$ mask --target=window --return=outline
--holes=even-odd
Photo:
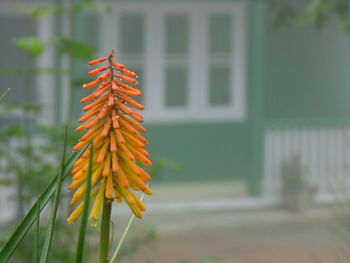
[[[0,68],[22,68],[29,65],[30,62],[24,53],[18,51],[14,44],[15,38],[30,36],[35,33],[42,41],[47,41],[52,35],[53,22],[52,17],[46,16],[34,21],[27,17],[19,14],[15,11],[16,3],[9,2],[3,5],[0,11],[0,55],[2,59],[0,62]],[[52,77],[48,74],[38,74],[30,85],[30,90],[28,99],[30,103],[39,104],[46,106],[44,111],[40,112],[41,116],[37,120],[31,117],[29,121],[33,122],[38,121],[43,124],[51,123],[53,119],[53,89],[48,89],[52,82]],[[4,92],[5,87],[11,87],[11,92],[8,93],[6,100],[16,103],[23,101],[25,93],[23,89],[23,84],[21,79],[14,75],[2,75],[1,82]],[[53,68],[52,59],[50,50],[46,50],[39,58],[35,67],[42,68],[48,67]],[[13,123],[19,123],[19,117],[18,112],[13,112],[8,118],[2,120],[4,126]]]
[[[185,3],[177,4],[157,3],[156,9],[149,4],[125,4],[112,5],[113,15],[107,18],[103,17],[101,21],[100,51],[102,56],[107,53],[115,46],[121,55],[118,59],[140,75],[140,89],[144,91],[144,95],[142,99],[145,106],[145,119],[150,122],[183,121],[213,121],[232,120],[239,121],[245,119],[245,5],[241,1],[231,3]]]

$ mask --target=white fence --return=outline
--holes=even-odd
[[[349,193],[350,185],[350,168],[349,164],[350,158],[350,127],[340,127],[336,128],[269,128],[265,133],[264,144],[264,169],[263,190],[265,197],[275,198],[279,196],[282,184],[282,173],[281,175],[282,162],[289,160],[298,153],[306,181],[315,186],[317,190],[317,194],[316,198],[321,201],[325,201],[337,198],[336,194]]]

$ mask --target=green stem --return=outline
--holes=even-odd
[[[22,92],[23,96],[22,107],[22,128],[24,132],[25,130],[25,135],[23,139],[23,145],[25,149],[26,153],[24,156],[25,171],[22,169],[17,175],[17,180],[18,180],[17,184],[18,206],[18,219],[19,221],[23,219],[25,212],[25,199],[24,194],[25,186],[24,182],[25,178],[25,174],[31,175],[32,165],[31,161],[32,157],[32,133],[31,128],[29,107],[30,105],[30,85],[32,80],[32,76],[30,72],[32,71],[32,66],[34,62],[29,57],[29,64],[30,66],[23,77],[23,88]]]
[[[111,200],[105,199],[104,202],[103,208],[101,225],[100,238],[100,263],[108,263],[109,261],[108,257],[109,247],[109,242],[110,236],[109,238],[110,231],[110,227],[111,207]]]

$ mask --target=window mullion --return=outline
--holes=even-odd
[[[162,37],[164,16],[162,10],[148,9],[146,15],[146,34],[145,59],[146,63],[145,68],[145,101],[146,111],[147,115],[151,118],[156,118],[160,114],[164,104],[165,98],[165,94],[163,85],[164,81],[164,38]]]
[[[199,117],[198,113],[199,114],[203,113],[208,106],[208,83],[207,79],[208,65],[208,58],[207,29],[208,25],[207,18],[207,12],[199,9],[195,9],[193,13],[191,13],[190,34],[190,64],[189,68],[190,72],[189,82],[189,97],[190,107],[191,113],[195,116]]]
[[[106,57],[106,54],[110,54],[109,53],[113,47],[115,49],[117,58],[118,58],[118,54],[119,48],[118,46],[119,42],[118,40],[120,28],[119,27],[120,23],[119,22],[119,13],[115,7],[112,10],[112,15],[108,16],[101,16],[100,19],[100,25],[99,48],[99,52],[98,52],[100,57]]]
[[[36,84],[39,97],[39,102],[45,105],[45,110],[41,114],[40,120],[41,124],[49,124],[53,123],[54,117],[54,109],[53,105],[55,105],[54,100],[54,80],[53,75],[49,74],[39,74],[36,78]],[[54,25],[52,16],[44,16],[38,19],[36,24],[37,30],[38,38],[45,43],[49,41],[53,36],[53,29]],[[37,69],[54,68],[54,55],[53,48],[51,45],[43,54],[43,55],[38,58],[37,63]]]

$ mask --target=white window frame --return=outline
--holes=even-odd
[[[118,53],[118,17],[130,13],[138,13],[145,16],[145,43],[143,67],[144,71],[144,81],[143,85],[145,110],[144,114],[146,122],[179,122],[188,121],[192,122],[235,121],[243,121],[246,115],[246,3],[242,2],[209,3],[161,3],[157,2],[137,3],[111,3],[112,15],[101,17],[99,53],[103,57],[114,47]],[[165,16],[169,14],[188,14],[190,24],[189,33],[190,37],[188,69],[188,107],[173,107],[165,106],[165,41],[164,34]],[[232,14],[232,27],[233,31],[230,63],[231,73],[231,104],[226,106],[209,106],[209,80],[202,77],[208,75],[209,65],[208,35],[209,31],[208,23],[210,14],[223,13]]]

